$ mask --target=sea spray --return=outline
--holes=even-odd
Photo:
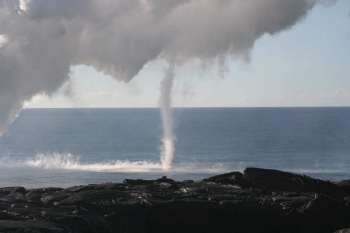
[[[171,104],[171,93],[173,85],[174,75],[174,69],[175,63],[170,62],[168,68],[165,73],[164,77],[161,83],[161,91],[160,102],[161,114],[163,129],[163,134],[161,150],[161,163],[163,169],[170,169],[172,161],[174,156],[174,152],[175,148],[174,149],[175,136],[173,132],[173,122]]]
[[[6,157],[0,157],[0,169],[3,173],[7,169],[11,172],[15,172],[19,171],[24,172],[28,172],[36,170],[43,172],[41,178],[55,170],[58,171],[95,172],[110,173],[108,172],[127,173],[142,173],[165,174],[161,163],[144,160],[143,161],[115,160],[107,160],[99,162],[84,162],[81,157],[68,153],[59,153],[38,154],[32,157],[22,158],[14,158],[10,156]],[[188,162],[184,162],[171,167],[168,171],[175,173],[188,173],[189,171],[193,174],[207,174],[226,173],[232,170],[232,168],[227,168],[224,164],[219,162],[209,163]],[[241,172],[244,169],[240,168]]]
[[[17,166],[36,168],[48,170],[67,170],[84,171],[107,172],[149,172],[161,170],[162,168],[160,163],[158,163],[147,161],[139,161],[117,160],[112,160],[103,162],[91,163],[85,163],[80,161],[80,157],[74,156],[68,153],[66,154],[54,153],[52,154],[37,154],[34,158],[30,158],[24,162],[17,161]],[[5,162],[12,164],[11,163],[11,160]],[[0,161],[0,168],[1,166],[1,159]]]

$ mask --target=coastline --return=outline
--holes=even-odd
[[[214,176],[198,181],[189,180],[181,181],[175,181],[164,177],[154,180],[137,180],[127,179],[122,183],[111,183],[76,186],[68,188],[52,188],[26,189],[22,187],[14,187],[0,188],[0,232],[47,232],[54,233],[63,232],[207,232],[331,232],[350,227],[350,181],[343,181],[335,183],[312,178],[307,176],[275,170],[254,168],[247,168],[243,173],[235,172]]]

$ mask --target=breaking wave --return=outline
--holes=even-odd
[[[0,169],[13,168],[23,169],[22,168],[41,170],[57,170],[76,171],[99,172],[111,172],[136,173],[157,172],[193,173],[222,173],[234,171],[238,171],[243,172],[246,167],[255,166],[252,164],[248,164],[237,162],[231,164],[215,163],[203,163],[196,161],[173,164],[169,169],[164,169],[161,163],[162,162],[142,160],[138,161],[120,160],[112,160],[101,162],[83,162],[81,158],[68,153],[65,154],[55,153],[49,154],[38,154],[33,157],[27,158],[19,158],[17,159],[9,156],[0,158]],[[296,168],[292,169],[284,168],[273,168],[276,169],[301,174],[306,174],[310,175],[315,174],[333,174],[348,173],[348,167],[334,166],[327,168],[321,168],[317,167],[311,168]]]
[[[161,170],[162,168],[161,163],[156,163],[145,161],[134,161],[136,162],[118,160],[98,163],[85,163],[80,161],[80,157],[74,156],[70,154],[59,154],[55,153],[50,155],[39,154],[29,160],[25,161],[25,165],[29,167],[45,169],[73,170],[90,171],[106,171],[104,172],[113,171],[119,171],[142,172],[146,172],[154,170]]]
[[[2,158],[0,162],[0,167],[4,168],[32,168],[46,170],[60,170],[81,171],[104,172],[159,172],[165,170],[160,162],[142,161],[114,160],[104,162],[92,163],[82,162],[80,157],[67,153],[67,154],[52,153],[54,154],[39,154],[33,157],[23,160],[24,159]],[[175,165],[165,171],[174,172],[183,172],[200,173],[204,172],[209,173],[225,172],[230,170],[224,168],[223,163],[216,163],[209,166],[201,165],[197,163],[184,163]]]

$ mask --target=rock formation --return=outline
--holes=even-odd
[[[350,181],[345,181],[334,183],[311,178],[307,176],[273,170],[254,168],[247,168],[244,173],[234,172],[215,176],[195,182],[191,180],[181,181],[175,181],[165,177],[155,180],[126,180],[122,183],[95,184],[84,186],[76,186],[64,189],[56,188],[26,189],[21,187],[0,188],[0,232],[39,232],[43,233],[94,232],[132,233],[153,232],[202,232],[282,232],[286,233],[299,232],[350,232],[345,228],[350,228]]]

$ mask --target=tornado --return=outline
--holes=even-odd
[[[175,138],[173,130],[173,119],[171,105],[171,96],[174,78],[174,69],[175,63],[170,63],[168,68],[166,71],[162,81],[161,82],[161,92],[160,101],[161,116],[163,128],[163,134],[161,150],[161,160],[162,168],[166,170],[170,168],[172,161],[174,157],[175,145],[174,147],[175,142]]]

